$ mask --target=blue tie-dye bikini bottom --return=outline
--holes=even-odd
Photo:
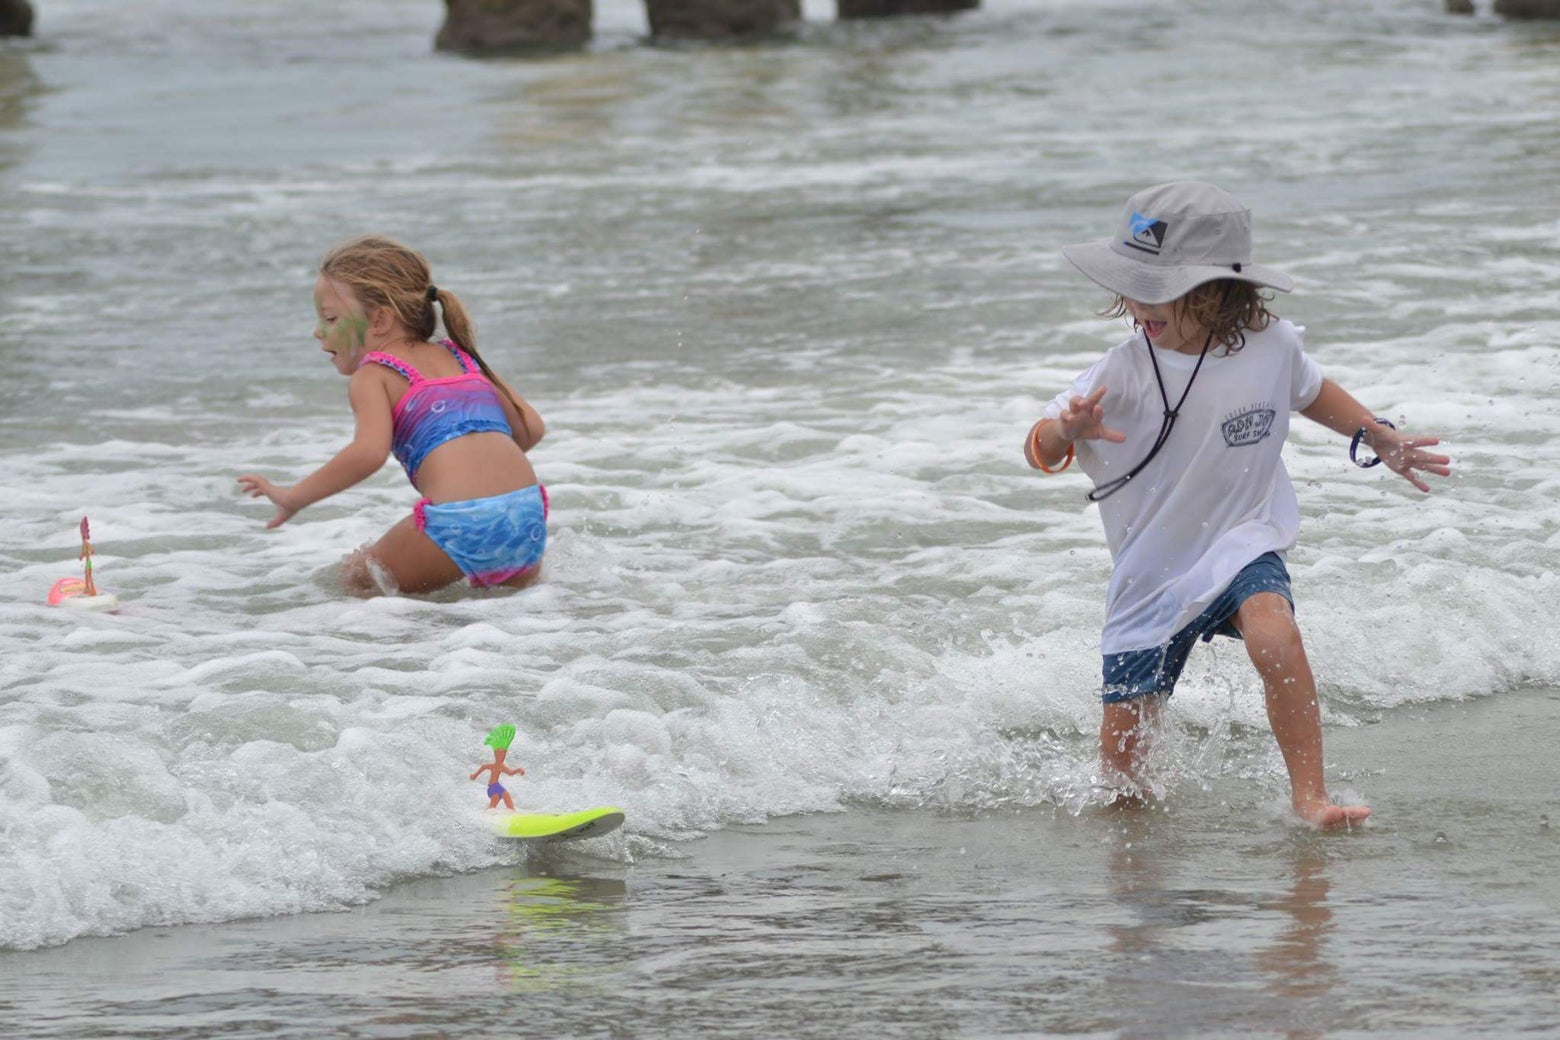
[[[548,502],[546,490],[539,484],[502,495],[478,499],[435,504],[424,498],[413,508],[417,525],[460,569],[475,588],[498,585],[539,566],[546,547]]]

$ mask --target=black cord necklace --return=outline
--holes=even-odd
[[[1181,408],[1185,401],[1212,343],[1214,332],[1210,329],[1190,378],[1175,407],[1171,409],[1164,381],[1157,363],[1156,353],[1145,331],[1144,340],[1147,347],[1164,409],[1160,431],[1147,455],[1128,473],[1098,486],[1088,493],[1087,498],[1090,502],[1099,502],[1120,490],[1150,464],[1168,440]]]

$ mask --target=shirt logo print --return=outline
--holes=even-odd
[[[1222,424],[1222,432],[1226,444],[1231,447],[1249,446],[1259,443],[1270,435],[1276,412],[1272,407],[1254,407],[1228,417]]]

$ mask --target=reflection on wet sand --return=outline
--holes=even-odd
[[[1333,915],[1328,899],[1330,886],[1325,855],[1316,845],[1322,838],[1306,834],[1294,842],[1292,868],[1294,881],[1290,891],[1266,906],[1286,913],[1288,919],[1271,943],[1255,951],[1255,963],[1269,978],[1269,992],[1299,1013],[1288,1017],[1285,1035],[1293,1040],[1313,1040],[1325,1035],[1331,1019],[1324,1017],[1331,1006],[1327,999],[1338,978],[1338,968],[1325,957],[1326,942],[1334,929]]]
[[[7,173],[26,157],[29,150],[18,130],[27,125],[33,105],[44,89],[33,68],[33,57],[23,46],[12,43],[0,43],[0,215],[21,204],[21,194],[7,183]],[[17,311],[15,294],[20,292],[18,271],[22,266],[21,258],[28,253],[27,243],[11,238],[6,227],[12,221],[0,219],[0,256],[6,257],[6,277],[0,277],[0,313],[11,315]],[[11,412],[15,404],[26,399],[25,392],[19,398],[13,390],[0,404],[0,410]],[[16,353],[0,342],[0,358]],[[19,371],[13,368],[9,372],[12,382],[22,382]]]
[[[946,22],[913,19],[891,24],[822,28],[814,39],[789,47],[711,49],[702,53],[696,79],[685,62],[646,62],[636,52],[611,50],[555,57],[522,69],[500,100],[488,144],[494,156],[524,157],[530,165],[549,153],[540,150],[566,142],[596,152],[607,168],[620,168],[630,155],[624,144],[631,141],[640,155],[676,160],[679,166],[730,163],[746,166],[754,136],[772,130],[788,135],[795,126],[886,111],[928,73],[936,55],[955,49],[959,36]],[[852,46],[836,45],[848,34]],[[675,132],[668,132],[668,117],[675,123]]]
[[[530,69],[511,89],[504,108],[498,110],[489,142],[493,154],[536,161],[537,149],[568,142],[587,149],[598,148],[601,161],[621,165],[624,140],[686,160],[686,133],[703,134],[789,121],[798,117],[791,105],[800,104],[789,83],[800,76],[788,51],[745,51],[724,63],[714,54],[704,72],[719,88],[690,90],[680,85],[687,71],[632,60],[631,56],[608,54],[567,57]],[[683,133],[667,135],[664,122],[669,108],[678,112]]]
[[[1106,928],[1108,957],[1105,976],[1123,1037],[1176,1034],[1208,1025],[1207,987],[1234,977],[1239,969],[1235,957],[1227,951],[1208,947],[1203,938],[1217,929],[1203,927],[1230,914],[1227,895],[1211,889],[1176,888],[1167,881],[1168,868],[1177,863],[1174,830],[1166,830],[1158,813],[1144,809],[1117,810],[1109,845],[1109,889],[1124,917]]]
[[[625,931],[627,885],[622,879],[597,877],[530,876],[514,878],[504,889],[496,914],[498,924],[491,938],[495,979],[507,992],[518,993],[569,987],[577,997],[596,987],[600,977],[617,970],[612,952]]]
[[[31,53],[16,45],[0,45],[0,173],[22,159],[22,147],[10,132],[25,125],[34,100],[42,93],[42,84],[34,72]]]
[[[1334,927],[1325,854],[1317,845],[1325,839],[1309,834],[1296,837],[1290,849],[1270,851],[1290,856],[1293,885],[1279,897],[1214,887],[1216,876],[1204,887],[1178,887],[1170,878],[1182,862],[1207,864],[1203,850],[1188,849],[1179,857],[1177,825],[1147,812],[1125,812],[1114,825],[1109,866],[1110,889],[1127,919],[1107,926],[1108,949],[1113,954],[1106,982],[1123,1020],[1121,1036],[1193,1034],[1214,1027],[1308,1040],[1322,1036],[1334,1023],[1330,993],[1340,973],[1326,955],[1326,942]],[[1253,944],[1239,933],[1276,927],[1270,942]]]

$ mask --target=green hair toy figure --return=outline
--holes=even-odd
[[[493,728],[484,740],[485,745],[493,749],[493,761],[483,765],[470,775],[470,780],[476,780],[484,773],[491,773],[487,791],[490,800],[487,809],[493,809],[502,801],[506,809],[513,812],[515,807],[512,796],[500,782],[503,775],[525,776],[525,770],[519,767],[507,768],[504,763],[507,752],[516,734],[515,726],[504,724]]]

